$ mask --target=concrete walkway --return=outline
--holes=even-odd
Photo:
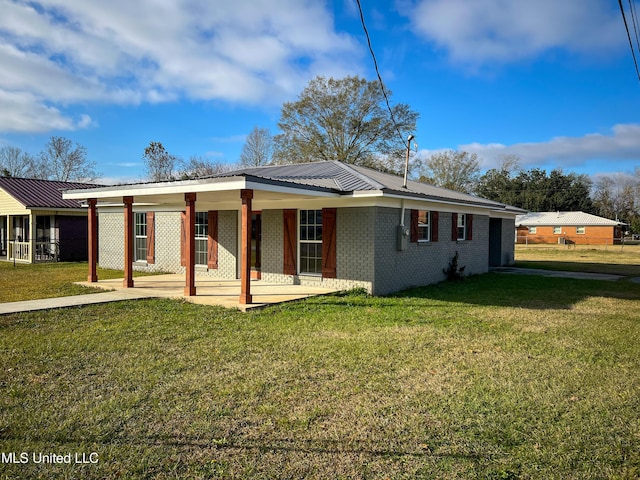
[[[154,297],[156,295],[150,295],[149,292],[141,292],[134,289],[130,290],[113,291],[80,295],[61,297],[42,299],[23,301],[4,303],[0,303],[0,315],[33,311],[51,309],[70,307],[93,304]]]
[[[309,286],[275,284],[259,280],[252,280],[251,289],[254,303],[247,305],[239,304],[240,280],[222,280],[208,277],[196,276],[197,296],[184,297],[184,275],[174,274],[134,277],[134,288],[122,288],[123,279],[100,280],[98,283],[78,282],[79,285],[107,290],[103,292],[72,296],[6,303],[0,303],[0,315],[41,310],[146,298],[172,298],[205,305],[216,305],[245,311],[270,305],[334,292],[339,289]]]
[[[593,280],[617,281],[627,277],[622,275],[580,272],[562,271],[558,271],[539,269],[526,268],[508,267],[497,267],[490,270],[493,272],[511,274],[536,275],[541,276],[561,278],[586,279]]]

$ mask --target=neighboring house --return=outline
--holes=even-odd
[[[516,215],[525,211],[496,202],[412,181],[403,187],[404,178],[334,161],[249,168],[201,179],[126,185],[65,192],[64,198],[87,201],[91,233],[98,218],[101,232],[90,234],[90,281],[96,281],[95,260],[99,255],[101,267],[125,269],[125,286],[133,286],[132,269],[185,272],[185,295],[195,295],[194,272],[229,279],[241,279],[240,303],[251,303],[250,278],[281,284],[304,284],[342,288],[363,287],[372,294],[386,294],[407,288],[442,281],[445,277],[443,271],[457,252],[466,274],[485,273],[491,267],[514,263],[513,235]]]
[[[609,245],[622,242],[624,223],[581,212],[538,212],[521,215],[516,218],[516,243],[525,243],[566,244]]]
[[[0,177],[0,260],[13,260],[31,263],[49,261],[74,261],[87,260],[87,210],[76,200],[62,199],[62,190],[86,188],[91,185],[74,182],[65,182],[7,177]]]

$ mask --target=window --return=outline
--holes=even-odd
[[[558,226],[554,226],[553,229],[553,234],[557,234],[556,235],[562,234],[562,227]]]
[[[457,218],[458,240],[465,240],[466,238],[466,214],[459,214],[458,213]]]
[[[322,210],[300,210],[299,229],[300,257],[300,273],[322,274]]]
[[[577,226],[576,229],[576,234],[579,234],[584,235],[586,232],[586,227],[584,226]]]
[[[208,242],[208,212],[196,212],[195,225],[195,265],[208,265],[208,252],[207,248]]]
[[[535,235],[536,233],[537,235],[537,227],[533,226],[528,228],[529,234]]]
[[[429,211],[418,210],[418,242],[426,242],[431,240],[430,232],[430,223],[431,215]]]
[[[141,213],[135,213],[134,252],[134,261],[147,261],[147,225],[146,212]]]

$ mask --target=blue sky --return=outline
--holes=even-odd
[[[47,2],[0,0],[0,145],[12,145],[36,155],[52,135],[67,137],[87,147],[89,159],[95,161],[105,183],[143,179],[142,153],[150,141],[161,141],[172,154],[188,159],[192,154],[230,163],[237,162],[246,137],[254,126],[267,127],[276,135],[282,102],[295,100],[309,80],[318,75],[340,78],[351,74],[376,79],[355,0],[324,2],[317,0],[135,0],[52,0]],[[640,87],[619,6],[612,0],[432,0],[362,1],[364,15],[385,85],[393,92],[391,103],[407,103],[421,115],[415,133],[420,157],[447,148],[479,153],[484,170],[496,166],[503,154],[518,154],[523,168],[539,167],[593,175],[629,172],[640,166]]]

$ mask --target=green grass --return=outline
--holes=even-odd
[[[0,262],[0,303],[66,296],[100,292],[104,290],[77,285],[73,283],[87,281],[88,267],[87,262],[65,263],[49,263],[29,264],[6,262]],[[102,279],[123,278],[123,271],[98,268],[98,277]],[[134,277],[149,274],[141,272],[134,272]]]
[[[317,297],[248,314],[168,300],[147,300],[0,317],[0,452],[98,453],[96,465],[2,465],[0,473],[10,478],[426,478],[530,479],[637,478],[640,473],[640,286],[629,282],[607,282],[489,274],[456,283],[435,285],[383,298],[354,294]]]
[[[604,247],[600,246],[577,246],[569,247],[565,246],[543,245],[526,246],[516,245],[516,266],[520,267],[599,273],[616,274],[631,277],[640,277],[640,245],[613,246]]]

